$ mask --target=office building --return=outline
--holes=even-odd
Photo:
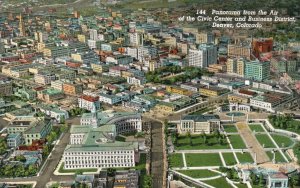
[[[96,168],[106,168],[129,167],[134,167],[136,161],[137,163],[139,159],[138,144],[137,142],[123,142],[115,141],[115,137],[117,134],[115,125],[111,124],[106,124],[108,125],[103,125],[97,128],[93,128],[89,126],[75,125],[72,126],[70,132],[71,133],[70,140],[70,144],[66,146],[63,156],[64,164],[64,169],[73,169]]]
[[[0,94],[4,96],[8,96],[12,95],[13,91],[12,84],[12,82],[8,77],[0,76]]]
[[[227,73],[239,76],[244,77],[245,67],[245,63],[244,59],[240,58],[242,59],[229,58],[226,63],[227,69]]]
[[[263,81],[269,79],[270,79],[270,62],[261,62],[258,60],[254,60],[256,61],[251,61],[245,62],[245,78],[258,81]]]
[[[229,44],[228,47],[228,57],[233,58],[244,58],[250,60],[251,56],[251,46],[249,45],[243,45]]]
[[[52,121],[49,119],[42,119],[44,120],[39,120],[37,121],[27,129],[24,131],[23,136],[26,145],[31,145],[32,143],[32,141],[37,140],[44,138],[51,132],[52,128]]]
[[[253,53],[256,58],[260,58],[260,54],[270,52],[273,50],[273,38],[260,38],[256,39],[253,39],[252,46]]]
[[[108,124],[115,124],[116,126],[116,130],[117,134],[132,132],[136,131],[138,132],[142,131],[142,117],[140,113],[130,112],[114,112],[104,111],[106,112],[87,113],[83,114],[80,121],[82,126],[83,125],[88,125],[92,127],[97,127],[101,125]]]
[[[82,95],[82,96],[78,98],[78,101],[79,107],[87,110],[93,112],[95,112],[100,109],[100,104],[99,97],[95,97],[86,95]]]
[[[189,66],[193,66],[197,67],[206,68],[210,65],[212,64],[216,64],[217,62],[217,47],[212,44],[203,44],[199,45],[198,49],[195,50],[191,49],[190,48],[188,57],[189,61]]]

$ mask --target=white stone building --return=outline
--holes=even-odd
[[[177,127],[180,134],[185,134],[188,132],[190,132],[192,134],[202,134],[203,132],[207,134],[209,134],[214,131],[216,130],[220,130],[221,128],[220,124],[220,120],[219,116],[215,115],[188,115],[183,117]]]
[[[63,155],[64,165],[64,169],[73,169],[96,168],[105,168],[128,167],[134,167],[135,163],[139,161],[138,142],[121,142],[115,141],[116,131],[115,125],[104,125],[100,127],[96,128],[92,128],[89,126],[73,125],[71,129],[70,144],[66,147]]]
[[[95,97],[86,95],[82,95],[82,96],[78,98],[78,103],[79,107],[90,111],[93,112],[95,112],[100,109],[100,104],[99,97]]]

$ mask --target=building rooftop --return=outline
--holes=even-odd
[[[84,119],[97,118],[99,122],[100,125],[109,124],[114,124],[114,122],[118,120],[120,118],[127,117],[131,116],[129,117],[141,118],[141,114],[140,113],[132,112],[118,112],[106,111],[102,111],[104,112],[90,113],[85,113],[82,115],[82,119]]]
[[[218,115],[207,114],[205,115],[188,115],[183,117],[182,120],[192,120],[198,122],[206,122],[210,120],[218,120],[220,119]]]
[[[95,97],[86,95],[82,95],[80,98],[87,101],[91,102],[95,102],[99,100],[99,97]]]
[[[44,95],[45,94],[52,95],[62,94],[62,91],[52,88],[47,88],[49,89],[43,90]]]
[[[48,119],[46,119],[38,121],[25,131],[24,134],[33,134],[40,133],[44,127],[45,126],[47,126],[50,122],[52,120]]]
[[[113,142],[109,143],[98,144],[88,145],[83,144],[77,145],[67,145],[65,149],[65,152],[76,152],[89,151],[93,152],[94,151],[110,151],[129,150],[134,150],[138,149],[138,143],[136,142]]]
[[[21,134],[17,133],[11,133],[13,134],[9,134],[7,137],[7,139],[15,139],[16,138]]]
[[[284,175],[286,174],[280,173],[271,173],[269,174],[270,178],[275,179],[288,179],[288,176]]]

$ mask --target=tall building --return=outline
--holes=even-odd
[[[230,58],[226,60],[228,61],[226,63],[227,69],[227,73],[233,74],[236,73],[237,69],[237,59]]]
[[[245,73],[245,60],[244,59],[240,59],[238,60],[237,61],[237,70],[236,71],[237,75],[239,75],[243,77],[244,77]]]
[[[261,62],[258,60],[254,60],[256,61],[250,61],[245,63],[245,78],[254,80],[258,81],[262,81],[270,78],[270,62]]]
[[[228,47],[228,57],[242,58],[246,58],[246,59],[250,60],[251,56],[251,46],[247,45],[241,45],[229,44]]]
[[[245,67],[244,69],[245,64],[244,61],[245,63],[244,59],[240,58],[241,59],[235,59],[229,58],[226,63],[227,69],[227,73],[232,74],[236,74],[236,75],[244,77]]]
[[[90,39],[96,41],[98,40],[98,33],[96,29],[90,29],[89,34],[90,32]]]
[[[205,68],[212,64],[216,64],[217,62],[217,48],[215,45],[211,44],[200,44],[197,50],[194,50],[190,49],[189,52],[189,66],[192,66]]]
[[[25,30],[24,22],[23,21],[22,16],[20,13],[19,20],[19,28],[20,36],[25,36],[26,35]]]
[[[260,38],[258,39],[253,39],[252,46],[253,53],[255,57],[259,58],[261,53],[264,53],[271,52],[273,48],[273,38]]]
[[[139,45],[143,46],[143,35],[144,34],[135,32],[133,33],[129,33],[129,39],[130,45],[135,46],[141,46]]]
[[[13,94],[13,91],[12,82],[8,77],[0,76],[0,97],[3,96],[9,96]]]
[[[196,42],[197,44],[208,43],[213,43],[214,41],[214,37],[212,33],[197,33],[196,36]]]
[[[39,32],[36,32],[34,33],[35,37],[35,41],[36,39],[39,43],[43,43],[48,40],[48,34],[47,33],[38,31]]]

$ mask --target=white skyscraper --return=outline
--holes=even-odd
[[[143,46],[143,35],[140,33],[135,32],[133,33],[129,33],[129,35],[130,45],[135,46],[141,46],[139,45]]]
[[[209,44],[202,44],[195,50],[191,49],[190,48],[188,57],[189,59],[189,66],[192,66],[205,68],[209,66],[211,64],[216,64],[217,62],[217,48],[215,45]]]
[[[96,29],[90,29],[90,39],[96,41],[98,40],[98,33]]]

